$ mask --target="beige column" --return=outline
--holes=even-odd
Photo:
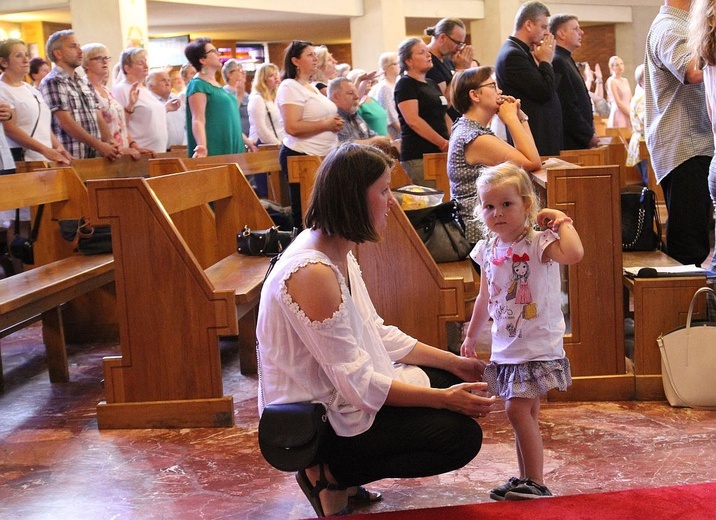
[[[471,22],[469,30],[475,58],[483,65],[493,66],[500,48],[508,36],[513,33],[515,16],[523,2],[519,0],[484,0],[485,17]]]
[[[112,57],[112,64],[116,63],[123,49],[130,46],[146,46],[148,36],[146,0],[70,0],[72,27],[79,41],[82,45],[95,42],[101,43],[107,46]]]
[[[368,70],[376,70],[379,54],[388,51],[397,51],[398,45],[406,38],[405,17],[402,0],[364,0],[364,16],[350,18],[350,26],[353,67]]]

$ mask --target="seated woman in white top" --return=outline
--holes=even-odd
[[[386,326],[375,310],[352,252],[359,243],[391,239],[385,235],[391,206],[397,204],[390,190],[392,160],[377,148],[345,142],[327,156],[318,171],[310,206],[306,215],[306,228],[283,253],[263,285],[256,329],[260,368],[259,409],[262,414],[264,405],[303,402],[320,402],[326,405],[330,430],[314,465],[296,473],[298,483],[319,516],[349,513],[349,503],[377,501],[378,496],[358,486],[385,478],[410,478],[444,473],[464,466],[479,453],[483,434],[475,419],[491,412],[495,397],[486,398],[485,384],[478,381],[486,363],[426,345],[391,326]]]
[[[47,160],[69,164],[72,158],[53,133],[51,127],[51,113],[40,92],[35,88],[26,83],[24,79],[29,72],[29,57],[25,43],[18,39],[7,39],[0,44],[0,67],[3,71],[0,81],[0,99],[14,107],[13,117],[3,123],[9,147],[15,150],[15,160],[42,161]]]
[[[283,78],[278,88],[276,100],[284,125],[285,135],[279,157],[284,178],[288,181],[287,158],[292,155],[310,155],[325,156],[338,142],[337,134],[343,126],[343,120],[338,114],[336,105],[311,84],[311,79],[318,69],[318,59],[311,42],[295,40],[286,49],[284,59]],[[300,189],[298,183],[289,183],[294,224],[300,228],[302,220],[300,197]]]
[[[166,110],[179,108],[170,103],[166,106],[153,95],[144,84],[149,71],[146,49],[138,48],[129,48],[121,52],[120,63],[125,77],[114,86],[112,92],[113,96],[124,108],[127,121],[127,130],[139,147],[151,150],[156,153],[166,152],[167,148],[168,136],[166,120]],[[139,95],[133,104],[131,94],[132,88],[138,89]]]

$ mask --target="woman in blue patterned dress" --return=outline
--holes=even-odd
[[[542,167],[539,154],[527,122],[528,118],[520,108],[520,100],[503,95],[497,84],[491,67],[475,67],[458,72],[451,83],[451,98],[455,107],[463,115],[453,125],[448,152],[447,170],[450,183],[451,198],[458,201],[460,214],[466,225],[466,237],[472,245],[482,238],[474,213],[476,201],[476,182],[482,168],[509,161],[531,172]],[[496,114],[503,123],[513,138],[514,147],[496,137],[490,128],[490,122]]]

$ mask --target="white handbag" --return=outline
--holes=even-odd
[[[712,294],[716,299],[716,293],[707,286],[696,291],[690,304],[686,325],[659,336],[657,340],[661,353],[663,386],[666,397],[671,406],[716,409],[716,359],[716,323],[712,322],[699,323],[692,326],[692,315],[696,299],[701,294]]]

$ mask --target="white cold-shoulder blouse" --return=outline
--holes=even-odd
[[[316,250],[295,250],[289,248],[279,260],[265,282],[262,290],[257,327],[260,355],[262,388],[259,392],[259,412],[263,411],[262,395],[266,404],[301,402],[309,401],[330,404],[328,411],[329,421],[339,436],[355,436],[370,428],[377,412],[384,404],[393,379],[428,387],[429,379],[420,368],[396,363],[413,349],[417,341],[393,326],[386,326],[376,312],[363,281],[359,266],[352,252],[348,257],[348,274],[351,286],[350,291],[342,274],[326,255]],[[342,302],[331,318],[321,322],[310,321],[287,291],[286,282],[293,273],[311,263],[321,263],[333,268],[341,288]],[[331,403],[334,388],[337,396]]]

